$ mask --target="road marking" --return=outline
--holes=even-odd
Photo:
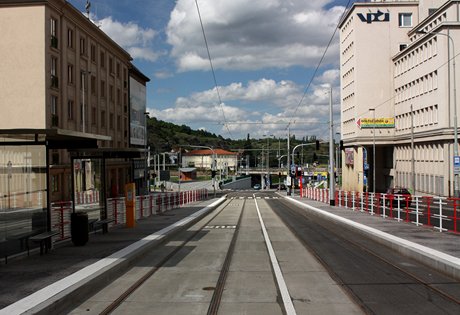
[[[260,223],[263,233],[265,241],[269,254],[272,265],[275,275],[279,289],[281,294],[285,309],[287,315],[296,315],[296,312],[292,302],[292,300],[290,295],[280,267],[274,251],[262,217],[256,199],[255,203]]]
[[[236,229],[236,225],[208,225],[203,228],[207,229]]]

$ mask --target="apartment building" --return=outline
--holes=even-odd
[[[0,2],[0,29],[2,33],[0,44],[0,70],[3,78],[0,87],[0,102],[2,110],[0,117],[0,163],[2,171],[0,175],[0,208],[9,211],[20,209],[25,220],[37,213],[44,213],[48,229],[52,218],[52,209],[57,201],[73,201],[73,206],[83,202],[100,203],[100,208],[95,207],[102,217],[107,214],[102,201],[105,197],[122,195],[125,183],[132,181],[134,165],[133,158],[143,158],[144,145],[139,145],[139,138],[145,141],[145,134],[131,136],[133,124],[130,112],[130,89],[133,82],[144,87],[143,106],[142,113],[145,112],[145,84],[150,80],[131,64],[132,57],[78,10],[65,0],[6,0]],[[0,230],[12,233],[7,225]]]
[[[456,112],[455,77],[453,44],[459,40],[459,1],[422,1],[376,1],[355,3],[340,23],[341,79],[341,115],[342,139],[344,144],[342,164],[344,189],[358,191],[384,191],[391,186],[404,186],[420,194],[454,196],[454,145],[456,137],[454,117]]]

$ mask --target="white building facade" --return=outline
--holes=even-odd
[[[460,43],[460,1],[376,1],[354,4],[340,24],[341,66],[341,119],[343,150],[342,168],[343,172],[343,189],[358,191],[384,191],[389,187],[404,186],[419,194],[450,196],[457,195],[454,171],[454,144],[457,138],[455,130],[456,102],[454,79],[454,53],[454,43]]]

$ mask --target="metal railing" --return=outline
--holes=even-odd
[[[337,207],[370,214],[371,215],[395,220],[399,222],[404,222],[411,223],[417,226],[428,226],[440,232],[450,231],[456,233],[460,233],[460,198],[431,196],[417,196],[393,194],[359,192],[338,190],[335,194],[335,203]],[[302,190],[300,197],[314,200],[325,203],[329,203],[329,190],[309,187]]]

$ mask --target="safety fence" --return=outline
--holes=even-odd
[[[394,194],[346,191],[338,190],[335,194],[335,205],[343,208],[367,213],[385,218],[393,219],[399,222],[401,221],[412,223],[418,226],[428,226],[441,232],[446,231],[450,231],[456,233],[460,233],[460,198],[450,197],[428,196],[417,196]],[[329,190],[309,187],[302,190],[301,197],[310,199],[326,203],[329,203]]]
[[[89,191],[76,192],[75,195],[75,203],[78,204],[98,203],[100,200],[100,192],[97,190],[91,191],[93,190],[89,190]]]
[[[136,210],[136,220],[138,220],[149,217],[153,215],[160,215],[171,209],[181,207],[187,204],[206,199],[208,198],[208,191],[204,189],[190,191],[158,193],[147,195],[136,196],[136,200],[135,204]],[[63,240],[71,237],[71,225],[72,201],[61,201],[51,203],[51,226],[53,230],[59,231],[59,235],[56,236],[56,240]],[[125,197],[121,198],[107,198],[107,218],[109,227],[126,224],[126,214]],[[88,205],[84,210],[88,215],[89,222],[94,222],[101,219],[101,208],[98,203],[91,205]],[[82,211],[77,209],[77,212]]]

